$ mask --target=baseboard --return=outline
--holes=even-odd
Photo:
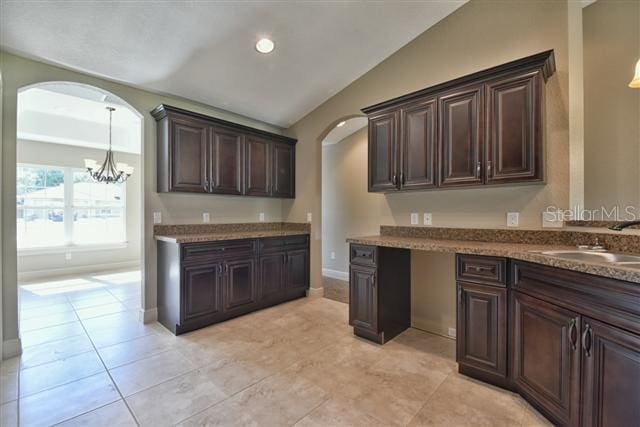
[[[146,324],[156,322],[158,318],[158,312],[157,308],[152,308],[154,309],[140,309],[139,314],[139,318],[142,323]]]
[[[314,288],[312,287],[307,290],[307,297],[312,298],[318,298],[323,296],[324,292],[323,288]]]
[[[21,340],[18,338],[16,339],[12,339],[3,341],[2,346],[2,360],[9,359],[20,355],[22,352]]]
[[[23,272],[18,273],[18,282],[21,283],[28,282],[55,277],[74,276],[86,274],[97,273],[108,271],[119,270],[133,269],[141,267],[141,261],[127,261],[123,262],[94,265],[79,266],[51,269]]]
[[[349,281],[349,276],[348,272],[345,272],[323,268],[322,271],[322,275],[331,278],[344,281]]]

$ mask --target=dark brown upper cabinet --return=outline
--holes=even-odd
[[[157,192],[184,192],[286,198],[295,198],[295,139],[271,133],[166,105],[159,105],[151,113],[157,122]]]
[[[369,192],[381,192],[520,183],[544,183],[544,125],[543,121],[544,83],[556,72],[553,49],[465,76],[362,109],[369,119]]]
[[[440,117],[438,129],[440,170],[440,187],[482,184],[482,151],[483,133],[482,120],[483,116],[482,101],[483,85],[475,85],[474,86],[458,89],[445,94],[438,98]]]
[[[493,184],[543,180],[543,154],[541,119],[542,113],[542,76],[539,70],[516,74],[510,74],[486,83],[487,120],[486,147],[486,183]]]

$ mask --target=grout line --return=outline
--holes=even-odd
[[[299,423],[303,420],[318,408],[333,398],[333,396],[332,395],[328,393],[328,397],[321,402],[317,405],[315,406],[296,421],[292,424],[292,427],[293,427]]]

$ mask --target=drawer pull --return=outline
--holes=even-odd
[[[589,323],[585,324],[585,330],[582,335],[582,345],[583,349],[585,352],[586,357],[590,357],[591,355],[592,337],[592,332]]]
[[[577,336],[576,319],[571,319],[571,320],[568,332],[568,336],[569,342],[573,351],[575,351],[577,346]]]
[[[475,273],[491,272],[495,271],[493,267],[481,266],[475,265],[473,266],[469,266],[469,268],[471,268],[477,272]]]

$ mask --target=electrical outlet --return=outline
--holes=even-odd
[[[67,261],[72,259],[72,253],[65,253],[65,260],[67,260]]]
[[[330,254],[330,258],[333,260],[337,259],[336,258],[336,254],[333,250]]]
[[[410,217],[410,221],[411,225],[418,225],[419,221],[418,213],[411,213]]]
[[[307,222],[311,223],[312,221],[312,214],[311,212],[307,212],[306,218],[307,216]]]
[[[517,212],[508,212],[507,215],[507,226],[510,227],[518,227],[519,223],[519,213]]]
[[[456,338],[457,334],[456,328],[451,328],[450,326],[448,329],[448,336],[452,338]]]
[[[153,212],[153,222],[154,224],[158,224],[162,223],[162,213],[160,212]]]
[[[264,212],[260,212],[259,215],[259,220],[260,222],[264,222],[265,220],[265,214]]]
[[[210,213],[206,212],[202,214],[202,219],[203,223],[209,223],[210,221]]]
[[[427,226],[431,226],[432,224],[432,214],[430,213],[424,213],[423,222],[423,224]]]

